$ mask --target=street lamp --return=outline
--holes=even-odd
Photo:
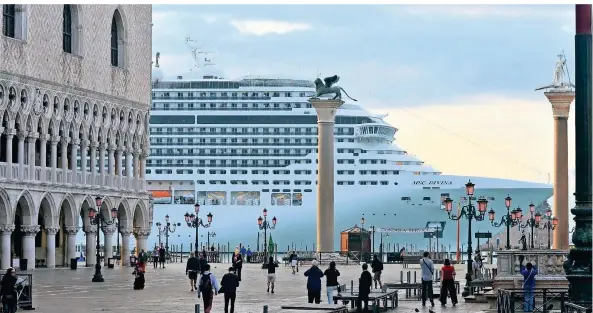
[[[541,215],[539,212],[535,214],[535,206],[532,202],[529,206],[530,218],[523,225],[521,222],[523,217],[521,208],[518,208],[515,210],[516,214],[516,222],[520,229],[530,227],[531,233],[531,238],[530,243],[531,249],[534,249],[534,227],[536,227],[536,225],[540,223],[541,219]]]
[[[363,255],[364,251],[363,246],[364,248],[364,237],[363,232],[364,234],[364,230],[365,216],[361,217],[361,226],[360,230],[361,238],[361,245],[360,256],[360,260],[363,261],[364,259]]]
[[[169,249],[168,243],[169,233],[174,233],[176,229],[176,227],[181,226],[181,223],[170,223],[169,219],[170,219],[169,215],[165,215],[165,222],[166,223],[162,224],[159,222],[156,223],[157,229],[158,227],[159,247],[161,244],[161,236],[164,235],[166,240],[165,247],[165,255],[167,258],[169,254],[168,251],[168,247]]]
[[[545,212],[545,214],[544,218],[546,222],[542,224],[541,223],[537,223],[536,227],[543,230],[547,229],[548,231],[548,239],[547,248],[551,250],[551,231],[555,230],[555,229],[558,224],[558,220],[556,217],[552,217],[552,213],[551,209],[548,208]]]
[[[517,225],[516,216],[517,212],[514,210],[510,210],[512,199],[509,194],[505,199],[505,204],[507,211],[506,215],[502,216],[501,220],[498,224],[494,222],[495,218],[495,212],[492,208],[488,211],[489,219],[494,227],[499,227],[505,224],[506,228],[506,248],[507,250],[511,249],[510,236],[510,232],[511,228]]]
[[[276,228],[277,218],[274,216],[272,220],[272,226],[267,220],[267,212],[268,212],[266,208],[264,208],[263,211],[263,219],[261,215],[257,220],[259,230],[264,230],[264,258],[263,260],[264,268],[267,263],[267,231],[268,229],[272,230]]]
[[[95,200],[97,209],[89,208],[89,221],[91,225],[97,225],[97,233],[96,252],[96,256],[95,273],[92,279],[92,282],[104,282],[101,272],[100,257],[100,238],[99,233],[102,226],[106,226],[111,225],[116,221],[118,211],[115,208],[111,209],[111,219],[106,219],[100,212],[102,202],[102,198],[98,195]]]
[[[453,201],[451,198],[447,197],[444,202],[449,219],[454,220],[459,220],[464,217],[468,220],[468,236],[467,259],[467,263],[466,284],[462,296],[468,296],[470,293],[470,289],[469,285],[471,281],[472,263],[472,220],[481,221],[483,220],[487,209],[487,200],[483,198],[478,199],[478,209],[473,205],[471,200],[474,194],[475,188],[474,190],[475,185],[470,181],[465,185],[466,193],[469,198],[468,205],[462,207],[461,212],[459,216],[451,214]]]
[[[210,248],[210,238],[214,238],[216,237],[216,233],[214,232],[207,232],[207,250],[211,249]],[[202,236],[203,238],[203,235]]]
[[[194,206],[195,214],[196,215],[187,213],[184,216],[188,227],[195,228],[195,248],[196,254],[199,250],[199,228],[201,227],[206,228],[210,228],[213,216],[211,212],[207,214],[207,224],[204,224],[203,220],[198,217],[200,206],[197,202]]]

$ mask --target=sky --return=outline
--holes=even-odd
[[[396,144],[447,174],[461,174],[496,177],[553,183],[553,121],[551,107],[542,92],[534,92],[535,88],[551,83],[558,53],[565,52],[571,76],[574,76],[574,5],[445,6],[373,5],[243,5],[153,5],[153,52],[160,52],[160,66],[167,79],[188,73],[193,64],[189,47],[184,43],[187,35],[197,42],[227,78],[236,78],[246,75],[259,75],[312,80],[319,76],[340,75],[340,85],[364,107],[375,114],[388,114],[386,121],[397,127]],[[569,118],[569,162],[571,185],[574,180],[574,110]]]

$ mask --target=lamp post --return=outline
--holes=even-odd
[[[120,241],[119,237],[120,235],[119,220],[116,220],[116,230],[117,236],[116,238],[117,242],[116,249],[118,260],[118,262],[121,261],[120,246]],[[116,208],[112,208],[112,212],[114,210],[118,210]]]
[[[114,207],[111,211],[111,219],[106,219],[100,212],[102,202],[102,198],[98,195],[95,200],[97,209],[91,208],[89,210],[89,221],[91,225],[97,225],[97,233],[96,252],[96,256],[95,273],[92,279],[92,282],[104,282],[101,272],[100,257],[100,238],[99,234],[100,230],[103,225],[111,225],[116,221],[118,211]]]
[[[360,260],[363,261],[364,259],[363,255],[364,251],[364,226],[365,220],[364,216],[362,217],[361,218],[361,226],[360,230],[361,238],[361,243]]]
[[[470,289],[469,285],[471,281],[472,261],[472,220],[481,221],[483,220],[487,209],[487,200],[483,198],[478,199],[478,209],[473,205],[471,200],[474,194],[474,189],[475,185],[470,181],[465,185],[466,193],[469,198],[468,205],[462,207],[459,215],[451,215],[453,200],[448,197],[445,200],[445,206],[449,219],[454,220],[459,220],[464,217],[468,220],[468,236],[467,259],[467,264],[466,283],[462,296],[468,296],[470,293]]]
[[[214,238],[216,237],[216,233],[214,232],[207,232],[207,250],[210,250],[210,238]]]
[[[544,219],[547,221],[543,224],[539,223],[536,225],[539,229],[548,230],[547,247],[549,249],[551,249],[551,231],[555,230],[556,226],[557,226],[559,221],[556,217],[552,217],[552,211],[551,209],[547,209],[545,213]]]
[[[176,231],[176,227],[181,226],[181,223],[170,223],[170,219],[169,215],[165,215],[165,224],[162,224],[159,222],[156,223],[159,233],[159,247],[161,243],[161,235],[163,234],[165,237],[165,253],[166,257],[169,255],[168,250],[169,247],[168,244],[169,233],[173,233]]]
[[[267,263],[267,231],[268,229],[272,230],[276,228],[277,218],[274,216],[272,219],[272,226],[267,220],[267,212],[268,212],[266,208],[264,208],[263,211],[263,219],[261,215],[257,220],[259,230],[264,230],[264,253],[263,264],[262,268],[265,268]]]
[[[510,236],[510,232],[511,228],[517,225],[516,217],[517,212],[514,210],[511,211],[510,208],[512,203],[512,199],[509,194],[505,199],[505,204],[507,211],[506,215],[504,215],[499,223],[494,223],[495,217],[495,211],[491,208],[488,213],[491,224],[495,227],[499,227],[503,225],[507,226],[506,227],[506,248],[507,250],[511,249]]]
[[[201,227],[206,228],[210,228],[213,216],[211,212],[207,214],[207,224],[204,224],[203,220],[198,217],[200,206],[197,202],[194,206],[195,214],[196,215],[187,213],[184,216],[188,227],[195,228],[195,252],[197,253],[199,250],[199,228]]]
[[[521,222],[523,217],[521,208],[518,208],[515,210],[516,222],[519,228],[525,228],[530,227],[531,233],[530,245],[531,249],[534,249],[534,229],[536,225],[540,223],[541,219],[541,213],[535,213],[535,206],[532,202],[529,206],[530,218],[523,225]]]

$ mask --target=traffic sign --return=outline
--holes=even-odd
[[[478,239],[488,239],[492,238],[492,236],[491,232],[476,232],[475,234],[475,238]]]

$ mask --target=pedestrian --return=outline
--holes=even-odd
[[[277,261],[276,263],[271,255],[269,259],[267,266],[267,273],[268,271],[267,278],[267,292],[270,292],[270,284],[271,286],[271,292],[273,295],[275,286],[276,276],[275,271],[278,266]]]
[[[152,256],[153,268],[155,269],[157,268],[158,260],[159,250],[158,246],[155,246],[153,253],[152,251]]]
[[[235,262],[233,267],[236,269],[238,280],[241,281],[241,275],[243,259],[241,253],[237,253],[235,257]]]
[[[239,281],[237,275],[233,273],[235,269],[233,267],[229,267],[229,272],[222,277],[221,282],[221,287],[219,291],[224,294],[224,301],[225,305],[224,307],[225,313],[229,313],[228,308],[230,301],[230,313],[234,313],[234,305],[236,297],[236,291],[239,286]]]
[[[166,251],[165,247],[161,244],[160,248],[158,252],[159,252],[159,260],[160,266],[161,268],[165,268],[166,254],[167,251]]]
[[[143,273],[147,272],[146,271],[146,264],[148,261],[148,255],[143,248],[141,251],[138,256],[140,267]]]
[[[187,274],[190,281],[191,290],[193,293],[194,289],[198,290],[196,284],[199,268],[200,267],[199,260],[195,257],[195,253],[191,252],[189,257],[187,261],[186,268],[186,276]]]
[[[213,297],[218,294],[218,289],[219,289],[217,281],[214,275],[210,271],[210,265],[206,264],[204,268],[204,274],[201,276],[199,284],[198,297],[202,296],[203,300],[204,308],[204,313],[210,313],[212,307]]]
[[[298,257],[294,250],[289,258],[290,263],[292,268],[292,274],[295,275],[298,270]],[[296,273],[295,271],[296,268]]]
[[[430,253],[425,251],[423,254],[423,258],[420,261],[421,269],[422,291],[422,306],[426,306],[427,297],[430,300],[431,306],[435,307],[434,306],[433,291],[433,287],[432,282],[434,274],[434,266],[433,262],[430,258]]]
[[[17,278],[16,273],[14,268],[10,267],[7,270],[0,283],[0,295],[2,296],[2,300],[3,312],[10,313],[16,312],[17,304],[17,294],[15,288],[17,282]]]
[[[474,261],[473,263],[472,261],[473,276],[473,280],[475,280],[482,279],[482,275],[483,261],[480,254],[479,254],[475,256]]]
[[[316,304],[320,304],[321,300],[320,301],[321,285],[321,279],[324,275],[322,271],[318,267],[318,261],[313,259],[312,265],[304,274],[307,278],[308,302],[309,303],[313,303],[314,300]]]
[[[325,270],[324,275],[326,278],[326,286],[328,302],[329,304],[333,304],[333,294],[334,290],[338,290],[338,294],[340,292],[338,280],[338,276],[340,276],[340,272],[336,269],[336,264],[333,260],[329,265],[329,268]]]
[[[374,258],[371,265],[372,270],[373,274],[374,286],[376,290],[377,288],[377,281],[379,285],[379,288],[382,288],[381,276],[383,268],[383,263],[379,259],[377,255],[374,255]]]
[[[135,270],[133,273],[135,276],[133,287],[134,290],[143,290],[145,286],[145,279],[144,274],[140,267],[138,265],[135,269]]]
[[[441,282],[440,301],[442,306],[446,306],[447,298],[448,294],[451,298],[452,305],[454,306],[458,303],[455,287],[455,279],[456,273],[454,268],[451,264],[449,259],[445,259],[444,264],[441,269]]]
[[[535,277],[538,273],[538,268],[529,262],[523,267],[522,267],[520,271],[524,278],[523,283],[524,299],[524,303],[523,312],[531,312],[534,310],[535,306],[534,290],[536,281],[535,282]]]
[[[362,271],[361,275],[359,279],[359,289],[358,296],[356,302],[357,312],[361,312],[362,306],[362,302],[364,302],[364,312],[369,312],[368,308],[369,294],[370,294],[373,282],[373,277],[368,271],[368,266],[365,262],[362,266]]]
[[[199,270],[201,275],[203,275],[205,271],[206,265],[208,265],[208,264],[204,255],[200,254],[199,259]]]
[[[246,254],[246,259],[247,263],[251,263],[252,252],[249,247],[250,246],[248,246]]]

